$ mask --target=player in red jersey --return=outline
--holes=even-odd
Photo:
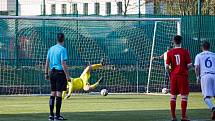
[[[181,121],[190,121],[187,117],[186,115],[187,103],[189,91],[189,89],[188,72],[190,67],[191,69],[192,65],[189,52],[188,51],[188,50],[181,48],[182,37],[178,35],[176,35],[173,40],[173,42],[175,47],[169,51],[168,51],[167,55],[166,66],[167,71],[170,73],[170,91],[171,95],[170,104],[172,117],[172,121],[177,121],[175,110],[176,110],[176,101],[177,95],[181,94],[181,112],[182,114]],[[170,67],[171,65],[171,69]]]

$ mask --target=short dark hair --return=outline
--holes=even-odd
[[[210,43],[208,41],[204,41],[202,44],[203,49],[205,50],[209,50],[210,48]]]
[[[178,35],[176,35],[173,39],[173,41],[177,44],[181,44],[182,40],[182,36]]]
[[[64,34],[62,33],[58,33],[57,36],[57,41],[61,43],[64,42]]]

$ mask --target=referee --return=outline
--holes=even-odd
[[[62,101],[62,91],[66,91],[67,81],[67,79],[70,79],[67,69],[66,60],[67,62],[67,52],[66,48],[63,47],[64,43],[64,34],[62,33],[58,33],[57,36],[57,44],[51,47],[48,51],[45,68],[45,78],[48,80],[50,80],[51,88],[51,94],[49,103],[50,109],[50,113],[49,120],[67,120],[62,116],[60,114],[61,107]],[[54,117],[54,113],[53,111],[54,109],[55,99],[56,97],[56,114]],[[50,75],[49,77],[49,71],[48,66],[51,68]]]

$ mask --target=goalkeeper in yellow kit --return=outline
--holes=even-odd
[[[80,77],[76,78],[70,78],[72,79],[68,81],[67,84],[67,91],[63,91],[62,96],[63,99],[66,99],[70,97],[73,91],[79,90],[83,89],[85,91],[89,91],[96,88],[99,84],[103,78],[101,77],[97,82],[92,85],[90,85],[88,81],[91,75],[91,73],[90,75],[91,71],[99,68],[103,66],[104,64],[104,60],[102,59],[100,64],[92,64],[94,65],[87,66],[83,72]]]

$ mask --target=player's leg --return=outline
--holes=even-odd
[[[172,74],[171,78],[170,82],[171,80],[170,87],[170,95],[171,93],[170,100],[170,107],[172,119],[172,121],[177,121],[176,116],[176,100],[178,92],[177,85],[176,81],[177,81],[175,76],[173,75]]]
[[[98,86],[101,82],[103,79],[103,77],[101,77],[97,82],[92,85],[90,85],[90,90],[95,89],[97,86],[98,88]]]
[[[212,87],[213,83],[212,80],[207,76],[209,75],[206,75],[202,77],[201,80],[201,87],[202,93],[204,97],[204,101],[209,108],[210,109],[212,110],[213,106],[214,107],[211,101],[211,97],[213,96],[212,92],[213,94],[213,85]]]
[[[214,106],[211,100],[211,97],[210,96],[206,96],[205,98],[204,96],[204,101],[205,103],[208,107],[210,109],[213,111],[214,110]]]
[[[81,75],[82,76],[83,76],[87,73],[89,73],[93,70],[95,70],[103,66],[101,65],[103,64],[95,64],[87,66]]]
[[[179,86],[179,91],[181,95],[181,121],[190,121],[187,117],[186,113],[187,109],[188,100],[189,90],[189,85],[188,76],[181,76],[181,75],[177,77],[178,79],[179,80],[177,85]]]
[[[54,120],[54,107],[55,103],[56,91],[56,81],[57,83],[56,78],[56,73],[55,72],[51,72],[50,77],[51,90],[51,94],[49,102],[50,113],[49,120]]]
[[[211,97],[210,96],[206,96],[205,98],[204,96],[204,101],[205,103],[209,108],[212,112],[211,117],[212,120],[215,120],[215,108],[211,100]]]
[[[62,92],[65,91],[66,91],[67,85],[66,75],[62,72],[63,73],[59,73],[58,76],[57,84],[55,85],[57,85],[56,88],[57,91],[56,96],[57,96],[56,99],[56,114],[55,119],[58,120],[64,120],[64,118],[60,115],[62,103]]]
[[[170,89],[168,88],[169,78],[169,74],[165,69],[164,80],[164,88]]]
[[[213,90],[212,88],[213,94],[214,99],[215,97],[215,75],[213,74],[211,74],[211,80],[213,83]],[[215,120],[215,107],[212,108],[212,112],[211,119],[214,120]],[[211,105],[211,107],[212,107],[212,106]]]
[[[103,66],[101,65],[103,64],[92,64],[94,65],[90,65],[90,69],[93,70],[95,70]]]
[[[83,72],[82,73],[80,77],[82,80],[83,81],[83,85],[86,85],[87,84],[89,79],[91,75],[90,74],[90,66],[87,66]]]
[[[67,99],[71,96],[73,89],[72,81],[71,81],[67,83],[68,88],[68,92],[65,98],[63,99]]]
[[[54,120],[54,109],[55,101],[56,91],[51,91],[51,94],[49,102],[50,113],[49,120]]]
[[[167,75],[167,79],[166,83],[167,85],[167,89],[170,89],[170,75],[166,70]]]
[[[89,82],[88,81],[91,75],[90,74],[91,70],[94,70],[99,68],[102,67],[102,64],[92,64],[94,65],[87,66],[85,70],[83,72],[80,77],[82,79],[84,87],[83,86],[84,90],[86,88],[85,85],[86,87]]]
[[[189,121],[189,120],[186,115],[187,107],[188,99],[188,95],[181,95],[181,113],[182,117],[181,121]]]
[[[215,83],[212,75],[208,74],[204,76],[201,78],[201,85],[202,93],[204,97],[204,101],[207,106],[208,106],[211,111],[212,109],[211,119],[214,120],[215,120],[215,108],[211,100],[211,96],[212,98],[215,94],[214,91],[215,93],[214,88],[215,90]]]
[[[177,121],[176,114],[176,103],[177,95],[172,95],[171,93],[170,100],[170,106],[172,118],[172,121]]]
[[[99,68],[103,66],[104,64],[104,60],[103,57],[100,64],[94,64],[86,67],[86,68],[81,75],[80,78],[82,80],[83,84],[83,88],[86,92],[87,91],[90,89],[90,85],[88,81],[91,75],[90,74],[91,71]]]

